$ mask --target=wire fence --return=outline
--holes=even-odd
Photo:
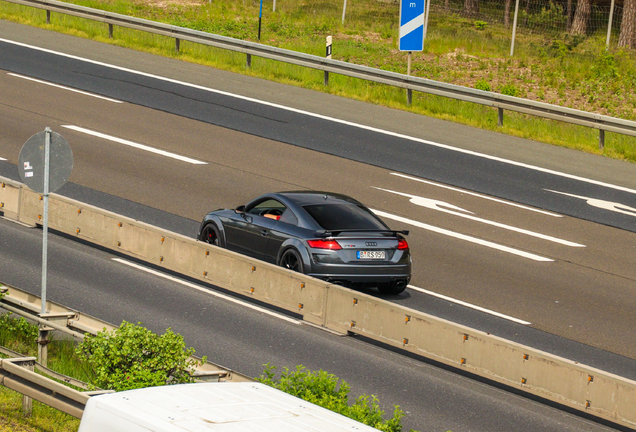
[[[341,21],[345,27],[372,25],[375,29],[380,26],[396,28],[399,15],[399,0],[267,0],[264,6],[292,17],[296,16],[319,22],[330,22]],[[589,35],[599,32],[607,32],[611,10],[609,6],[588,4],[577,16],[577,0],[556,1],[552,0],[520,0],[517,27],[517,31],[521,31],[551,35],[567,33]],[[499,24],[512,27],[516,0],[431,0],[429,21],[433,23],[435,19],[448,15],[453,15],[490,24]],[[614,35],[619,31],[623,9],[622,5],[616,5],[613,14],[612,24]],[[257,5],[259,0],[248,0]]]

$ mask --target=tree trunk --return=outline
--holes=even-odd
[[[636,0],[625,0],[618,44],[619,47],[636,48]]]
[[[591,5],[590,0],[578,0],[573,22],[571,27],[570,34],[575,35],[585,35],[587,32],[587,28],[591,13]]]
[[[478,13],[479,11],[479,0],[465,0],[464,7],[464,12],[470,15],[474,15]]]
[[[530,0],[526,0],[525,9],[525,16],[524,21],[524,25],[526,28],[528,24],[529,10],[529,4]]]
[[[573,1],[571,0],[567,0],[566,12],[567,14],[567,31],[569,32],[571,31],[572,23],[572,5]]]
[[[445,0],[444,4],[444,8],[447,10],[451,9],[450,8],[450,0]]]
[[[506,27],[510,27],[510,12],[512,0],[506,0],[505,3],[504,19],[504,23]]]

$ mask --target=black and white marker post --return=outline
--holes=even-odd
[[[332,51],[332,36],[327,36],[326,39],[326,57],[327,59],[331,59]],[[324,85],[328,87],[329,81],[329,72],[325,70],[324,75]]]

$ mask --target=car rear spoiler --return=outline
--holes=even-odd
[[[405,230],[397,231],[399,230],[381,229],[344,229],[342,230],[319,230],[315,231],[315,236],[320,237],[330,237],[337,236],[344,232],[363,232],[386,233],[390,233],[397,236],[397,234],[409,235],[409,231]]]

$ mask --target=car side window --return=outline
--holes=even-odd
[[[287,209],[280,218],[279,221],[293,225],[298,225],[298,220],[295,214],[289,209]]]
[[[282,216],[286,213],[287,208],[283,204],[276,200],[272,199],[267,199],[257,204],[248,210],[248,213],[255,215],[257,215],[275,220],[280,220]]]

